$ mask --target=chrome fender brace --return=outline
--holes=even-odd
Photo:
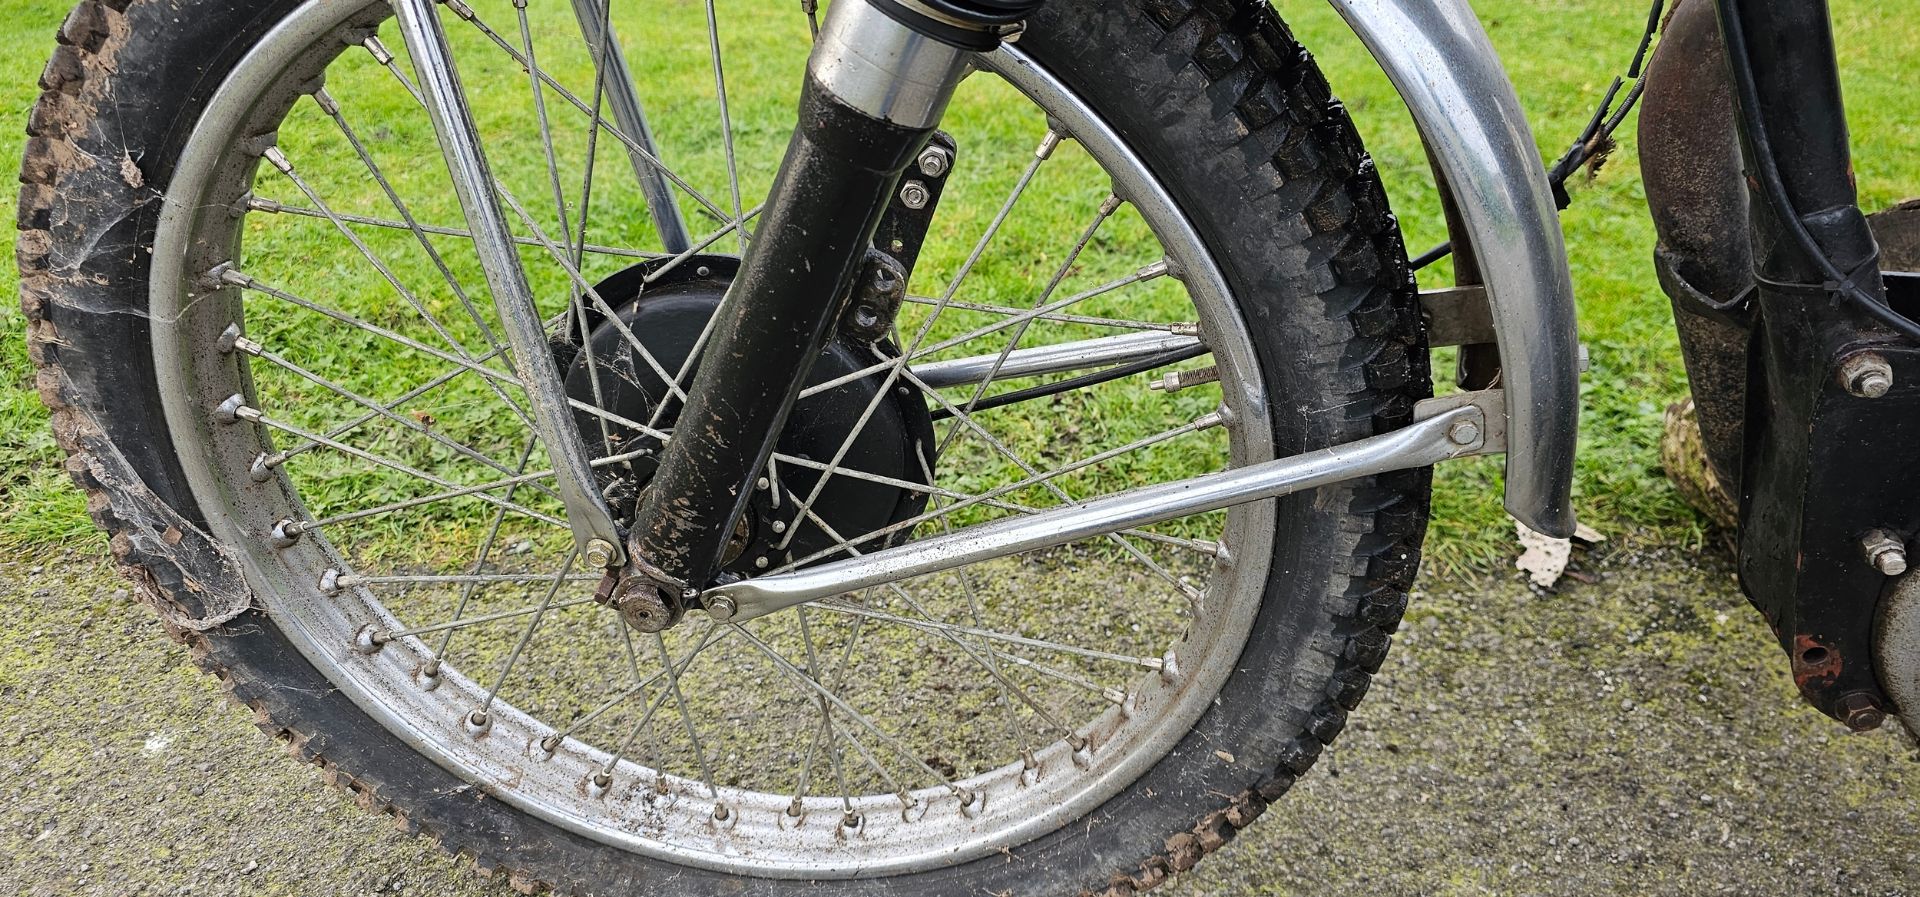
[[[1451,187],[1481,267],[1498,344],[1508,429],[1505,507],[1520,522],[1549,536],[1570,537],[1574,524],[1570,493],[1577,436],[1579,363],[1573,288],[1555,205],[1544,166],[1512,84],[1467,0],[1329,0],[1385,71],[1412,114],[1439,170]]]

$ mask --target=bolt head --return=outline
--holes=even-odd
[[[1864,352],[1851,356],[1842,363],[1839,373],[1842,384],[1850,394],[1861,398],[1876,399],[1888,395],[1894,384],[1894,372],[1891,366],[1882,356],[1872,352]]]
[[[588,564],[593,568],[604,569],[611,565],[615,547],[608,541],[601,539],[594,539],[589,541],[586,547],[584,557]]]
[[[928,146],[919,156],[917,162],[919,169],[923,175],[932,178],[939,178],[945,175],[950,169],[952,161],[952,153],[945,148],[938,146]]]
[[[711,618],[717,622],[725,622],[729,620],[737,613],[738,609],[736,602],[732,599],[722,596],[716,596],[706,602],[706,609]]]
[[[1888,577],[1904,575],[1908,568],[1908,561],[1905,543],[1898,537],[1884,530],[1874,530],[1866,534],[1862,541],[1862,546],[1866,559],[1878,572]]]
[[[925,184],[917,180],[910,180],[902,186],[899,196],[902,203],[910,209],[917,210],[924,209],[929,203],[931,198],[930,193]]]
[[[1450,426],[1447,434],[1450,441],[1459,446],[1469,446],[1479,441],[1481,434],[1479,426],[1471,421],[1461,421]]]
[[[1843,698],[1840,707],[1842,719],[1849,728],[1857,732],[1875,730],[1884,722],[1885,713],[1870,695],[1855,692]]]

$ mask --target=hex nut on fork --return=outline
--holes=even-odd
[[[1867,562],[1883,575],[1891,577],[1903,575],[1908,569],[1907,549],[1903,541],[1888,531],[1877,529],[1869,532],[1862,538],[1862,548]]]
[[[1837,372],[1841,384],[1851,395],[1862,398],[1875,399],[1883,397],[1890,391],[1894,383],[1894,373],[1890,364],[1879,354],[1872,352],[1861,352],[1850,356],[1843,361]]]

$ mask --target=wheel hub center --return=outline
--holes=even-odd
[[[932,423],[923,397],[912,387],[875,372],[801,398],[789,415],[768,470],[753,485],[754,493],[722,560],[722,573],[745,577],[840,556],[849,545],[863,554],[904,540],[912,527],[897,526],[925,511],[932,468]],[[595,291],[616,314],[588,313],[584,339],[577,317],[554,345],[569,397],[607,413],[575,410],[575,423],[595,458],[621,459],[597,468],[599,484],[617,520],[629,529],[657,468],[661,431],[672,431],[683,396],[668,386],[668,377],[691,384],[694,357],[740,263],[730,256],[693,256],[670,268],[664,259],[636,264],[596,284]],[[835,338],[820,352],[804,382],[810,387],[847,377],[874,365],[873,348],[896,355],[892,345]]]

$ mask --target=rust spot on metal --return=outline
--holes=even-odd
[[[1823,689],[1832,685],[1838,678],[1843,667],[1843,660],[1839,652],[1816,637],[1799,633],[1795,636],[1792,656],[1792,673],[1797,687],[1811,700]]]

